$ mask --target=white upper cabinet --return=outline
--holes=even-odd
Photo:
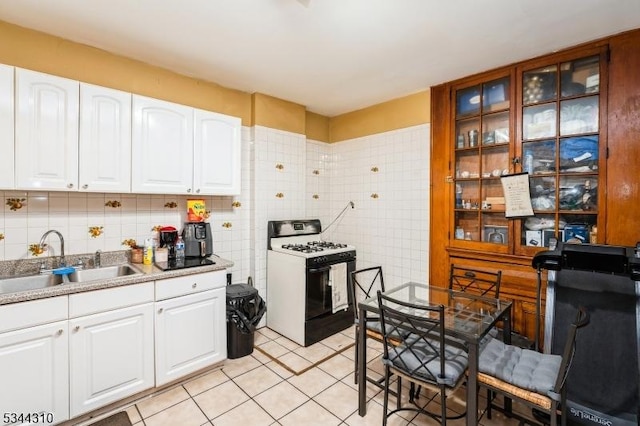
[[[137,95],[133,95],[132,180],[132,191],[139,193],[163,193],[186,194],[192,193],[193,131],[193,108],[186,106]]]
[[[14,175],[14,69],[13,67],[0,64],[0,151],[2,154],[0,157],[0,188],[14,188],[15,184]]]
[[[79,82],[33,71],[17,68],[15,75],[16,92],[15,149],[15,163],[16,189],[76,190],[78,179],[78,124]]]
[[[131,191],[131,94],[126,92],[80,82],[80,117],[79,140],[79,187],[80,191],[107,192],[121,192],[125,193]]]
[[[234,195],[240,194],[241,180],[241,139],[240,135],[241,129],[241,118],[234,117],[203,110],[194,109],[194,189],[196,194]]]

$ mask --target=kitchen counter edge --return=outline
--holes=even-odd
[[[132,266],[142,272],[142,275],[120,277],[111,279],[99,280],[80,283],[67,283],[41,289],[31,290],[20,292],[4,294],[0,295],[0,305],[3,305],[40,299],[83,292],[110,288],[176,277],[227,269],[233,266],[234,262],[214,256],[213,260],[216,264],[169,271],[163,271],[154,265],[133,264]]]

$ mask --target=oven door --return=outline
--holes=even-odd
[[[306,275],[306,300],[305,319],[310,320],[328,314],[332,314],[332,289],[330,285],[329,272],[330,274],[331,265],[343,262],[337,261],[332,263],[327,263],[308,268]],[[355,260],[347,262],[346,275],[347,285],[350,285],[350,274],[355,268]]]

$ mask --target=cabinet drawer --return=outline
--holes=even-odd
[[[118,287],[69,295],[69,318],[74,318],[80,316],[101,312],[153,301],[153,282],[137,284]]]
[[[226,282],[226,269],[219,271],[215,271],[172,278],[156,281],[156,301],[170,298],[199,292],[225,286]]]
[[[0,306],[0,333],[21,328],[29,327],[46,323],[67,319],[68,311],[68,295],[50,298],[30,301]]]

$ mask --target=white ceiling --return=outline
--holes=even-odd
[[[640,0],[72,0],[1,0],[0,20],[52,34],[249,93],[259,92],[304,105],[312,112],[333,116],[424,90],[433,85],[605,36],[640,27]]]

